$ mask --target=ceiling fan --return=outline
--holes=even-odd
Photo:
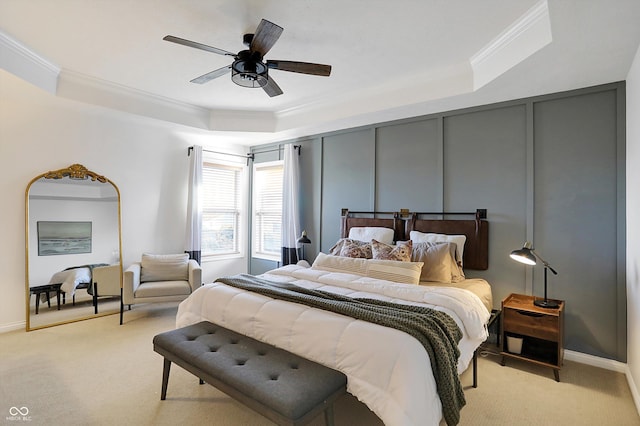
[[[165,36],[163,40],[235,58],[233,63],[210,72],[191,80],[192,83],[202,84],[231,72],[231,80],[240,86],[252,88],[262,87],[265,92],[271,97],[277,96],[283,93],[281,89],[269,75],[270,69],[322,76],[329,76],[331,71],[331,65],[292,61],[274,60],[264,61],[264,56],[273,46],[283,32],[283,28],[267,20],[262,19],[254,34],[245,34],[242,41],[249,48],[236,54],[225,50],[170,35]]]

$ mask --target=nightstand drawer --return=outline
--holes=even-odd
[[[559,331],[558,316],[548,315],[523,310],[509,309],[503,309],[503,322],[504,332],[510,332],[552,341],[559,341]]]

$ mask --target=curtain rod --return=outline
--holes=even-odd
[[[245,155],[221,152],[211,150],[203,149],[203,152],[215,153],[216,154],[232,156],[239,157],[247,159],[247,165],[249,164],[249,160],[255,161],[255,154],[258,154],[271,152],[280,151],[284,147],[280,147],[272,149],[256,152],[248,153]],[[301,145],[293,145],[294,149],[298,151],[299,156],[301,152]],[[188,149],[188,156],[190,156],[191,152],[194,148],[192,145]]]
[[[270,150],[259,151],[248,154],[248,155],[252,155],[265,153],[279,151],[285,148],[283,147],[276,147],[278,148],[268,149]],[[300,155],[301,147],[301,145],[293,145],[294,149],[295,149],[298,151],[298,155]]]

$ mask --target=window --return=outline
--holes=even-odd
[[[240,253],[239,240],[239,228],[241,212],[241,197],[242,167],[218,164],[205,161],[203,164],[202,223],[201,240],[203,256],[232,255]]]
[[[283,190],[283,161],[277,161],[254,164],[253,177],[253,253],[254,257],[277,261],[281,260],[281,234]]]

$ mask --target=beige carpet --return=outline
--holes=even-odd
[[[166,401],[160,401],[162,358],[152,350],[152,338],[155,334],[174,328],[175,304],[137,306],[125,313],[125,324],[119,327],[116,315],[30,332],[13,332],[0,334],[0,424],[14,425],[177,425],[272,425],[268,420],[246,409],[209,385],[199,385],[197,379],[175,365],[172,369]],[[552,370],[515,361],[507,361],[507,366],[500,366],[498,357],[491,355],[479,359],[479,388],[471,388],[471,370],[461,376],[468,404],[462,411],[462,425],[640,425],[640,420],[625,379],[621,374],[567,361],[560,373],[561,383],[554,382]],[[378,425],[383,424],[369,409],[350,395],[339,400],[335,409],[336,425]],[[29,409],[25,419],[18,413],[12,407]],[[324,422],[320,415],[311,425],[320,426]]]

